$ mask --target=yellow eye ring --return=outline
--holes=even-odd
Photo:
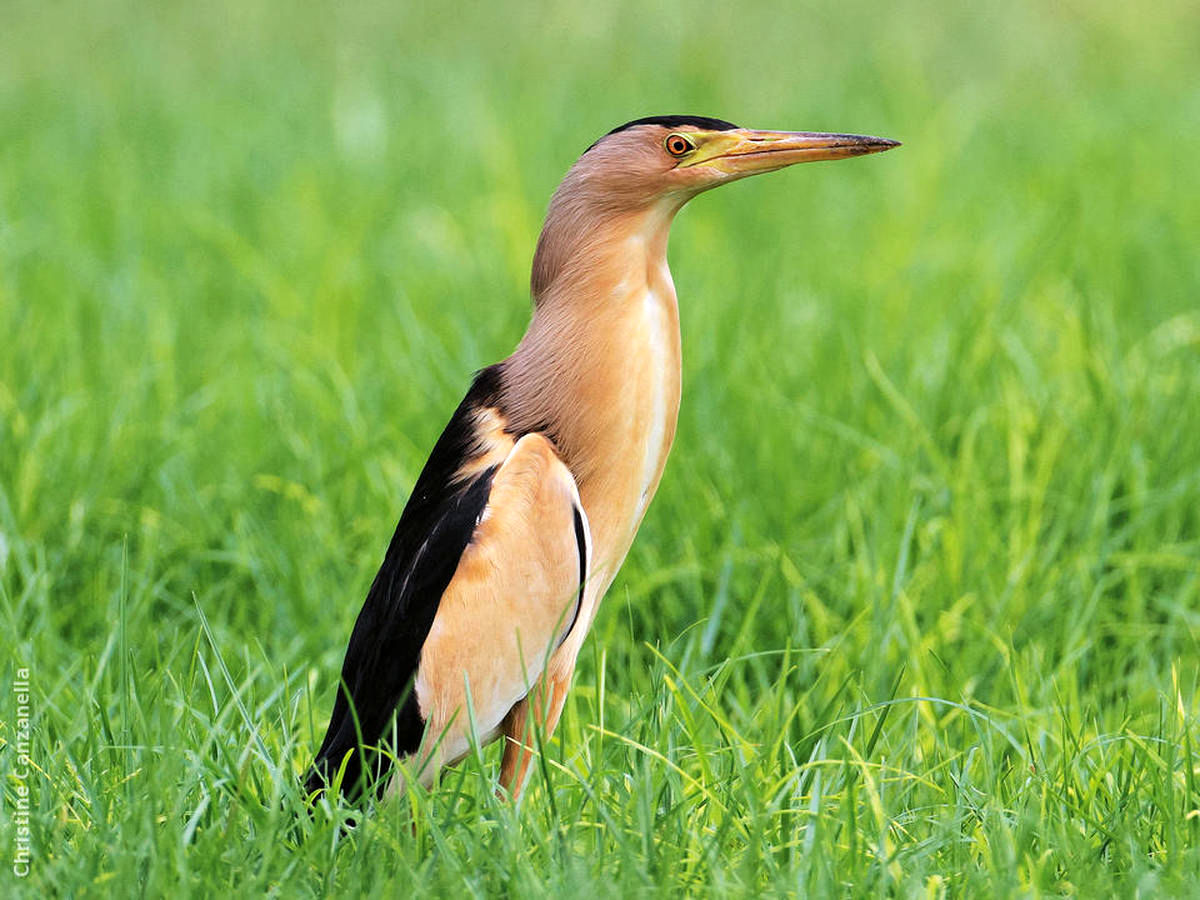
[[[681,157],[695,148],[688,139],[679,134],[670,134],[665,140],[664,145],[668,153],[675,157]]]

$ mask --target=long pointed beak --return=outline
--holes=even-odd
[[[900,142],[884,138],[863,135],[807,132],[780,132],[737,129],[713,134],[713,139],[701,147],[696,159],[687,161],[686,166],[704,166],[731,176],[743,176],[772,171],[798,163],[845,158],[881,152],[900,146]]]

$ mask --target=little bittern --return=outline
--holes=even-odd
[[[405,772],[429,785],[441,767],[464,757],[473,739],[506,738],[499,781],[515,795],[521,790],[532,751],[527,733],[533,724],[551,735],[558,721],[582,643],[659,484],[676,426],[680,397],[680,336],[676,295],[665,254],[673,216],[696,194],[727,182],[799,163],[876,153],[897,146],[895,141],[860,135],[757,131],[705,117],[665,116],[630,121],[596,141],[571,167],[552,198],[532,263],[533,321],[511,357],[478,373],[419,475],[350,637],[329,727],[306,782],[311,793],[335,783],[354,796],[368,783],[384,793],[392,756],[405,761]]]

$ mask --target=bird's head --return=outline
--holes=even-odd
[[[895,140],[852,134],[771,131],[744,129],[722,120],[692,116],[663,116],[639,119],[618,127],[594,143],[578,161],[572,172],[614,204],[651,205],[664,201],[676,208],[700,192],[734,180],[787,167],[796,163],[845,158],[884,151],[900,145]]]
[[[638,119],[614,129],[589,147],[567,173],[552,199],[534,259],[530,288],[537,303],[564,271],[580,279],[596,271],[595,261],[610,249],[622,247],[622,236],[631,232],[640,240],[655,239],[660,252],[665,252],[666,234],[673,216],[690,198],[712,187],[752,175],[778,170],[796,163],[852,157],[891,149],[899,143],[888,139],[850,134],[746,130],[722,120],[693,116],[663,116]]]

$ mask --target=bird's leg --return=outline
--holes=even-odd
[[[532,692],[512,708],[501,724],[505,744],[499,781],[502,788],[514,801],[520,796],[528,776],[528,768],[535,746],[527,740],[531,720],[542,729],[541,738],[543,745],[550,739],[559,721],[571,679],[571,672],[557,676],[544,674]]]
[[[503,799],[506,795],[516,797],[526,769],[529,755],[524,746],[529,714],[529,697],[519,701],[509,712],[501,724],[501,732],[504,742],[504,748],[499,779],[501,787],[497,794]],[[522,777],[518,781],[518,789],[513,789],[513,783],[519,771]]]

